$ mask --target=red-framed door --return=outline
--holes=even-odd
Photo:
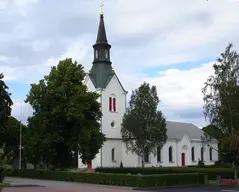
[[[183,168],[185,165],[185,153],[182,153],[181,156],[181,162]]]
[[[88,163],[88,168],[91,169],[92,169],[92,161],[90,161],[89,165]]]

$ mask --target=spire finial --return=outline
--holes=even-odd
[[[104,15],[103,8],[104,5],[102,1],[100,6],[101,10],[100,15],[104,16],[102,15]]]

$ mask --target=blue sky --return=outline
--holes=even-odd
[[[201,127],[206,125],[202,112],[203,103],[201,89],[208,76],[214,73],[212,66],[215,60],[230,42],[234,44],[234,48],[238,49],[239,39],[239,15],[238,10],[239,2],[235,0],[185,0],[181,1],[169,0],[152,0],[148,1],[142,0],[104,0],[105,23],[109,42],[112,46],[111,55],[113,66],[125,89],[129,91],[129,97],[132,90],[136,88],[144,81],[157,86],[158,94],[161,101],[160,108],[168,120],[191,122]],[[93,56],[92,46],[95,42],[99,20],[100,0],[73,0],[69,3],[64,0],[0,0],[0,22],[1,26],[0,33],[0,70],[5,76],[6,82],[10,89],[14,103],[12,115],[25,122],[27,118],[32,112],[31,107],[23,102],[30,88],[30,83],[37,82],[49,73],[50,67],[57,64],[59,60],[69,57],[84,65],[86,72],[91,68]]]

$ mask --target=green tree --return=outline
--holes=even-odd
[[[8,118],[11,114],[11,107],[13,104],[13,103],[10,96],[12,94],[8,93],[8,87],[3,80],[4,76],[1,72],[0,74],[0,127],[4,125],[6,122]]]
[[[11,116],[11,117],[8,118],[6,125],[3,130],[2,135],[2,142],[4,143],[3,148],[4,153],[8,155],[8,162],[10,163],[18,157],[19,157],[19,153],[20,135],[20,123],[22,123],[15,118]],[[22,124],[22,134],[23,138],[26,131],[26,126]]]
[[[43,162],[44,164],[56,167],[67,167],[72,160],[73,152],[79,153],[83,163],[86,164],[92,160],[99,151],[105,141],[105,137],[100,131],[101,108],[100,103],[96,100],[100,97],[97,93],[88,91],[86,86],[83,82],[85,75],[82,65],[81,65],[76,62],[73,63],[71,59],[67,59],[60,61],[56,67],[52,67],[49,75],[40,80],[38,84],[32,84],[31,89],[27,97],[26,102],[32,106],[35,112],[33,116],[29,118],[29,128],[26,138],[24,151],[27,158],[31,163],[36,164]]]
[[[8,93],[8,88],[4,81],[3,80],[4,76],[1,72],[0,74],[0,149],[3,146],[4,142],[4,137],[3,135],[7,121],[9,117],[11,114],[11,107],[13,104],[12,100],[11,99],[9,91]]]
[[[209,125],[206,126],[202,128],[202,130],[212,137],[218,140],[220,140],[223,136],[223,134],[219,128],[214,125],[209,124]]]
[[[125,143],[127,151],[130,151],[139,155],[142,159],[142,167],[144,167],[144,157],[150,153],[156,153],[157,147],[162,147],[165,143],[167,139],[166,131],[166,121],[161,111],[157,110],[160,101],[157,95],[157,91],[155,86],[150,87],[150,85],[144,82],[139,88],[132,92],[131,99],[129,105],[123,118],[121,133],[122,133],[123,142]]]
[[[238,123],[239,125],[239,88],[236,81],[238,75],[239,69],[239,56],[237,52],[233,49],[233,45],[229,44],[226,48],[225,52],[221,53],[221,55],[213,66],[214,70],[214,74],[208,78],[202,91],[204,96],[204,111],[205,117],[209,120],[211,124],[217,127],[223,134],[226,137],[235,133],[239,131]],[[236,150],[228,148],[228,155],[233,156],[229,153],[234,153]],[[234,158],[233,162],[236,163],[237,159],[238,158]],[[236,137],[230,136],[231,140]],[[235,157],[239,155],[239,153],[236,155],[232,155]]]

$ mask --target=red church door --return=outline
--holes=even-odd
[[[90,163],[88,165],[88,169],[92,169],[92,161],[90,161]]]
[[[185,165],[185,153],[182,153],[181,155],[181,159],[182,167],[186,166]]]

